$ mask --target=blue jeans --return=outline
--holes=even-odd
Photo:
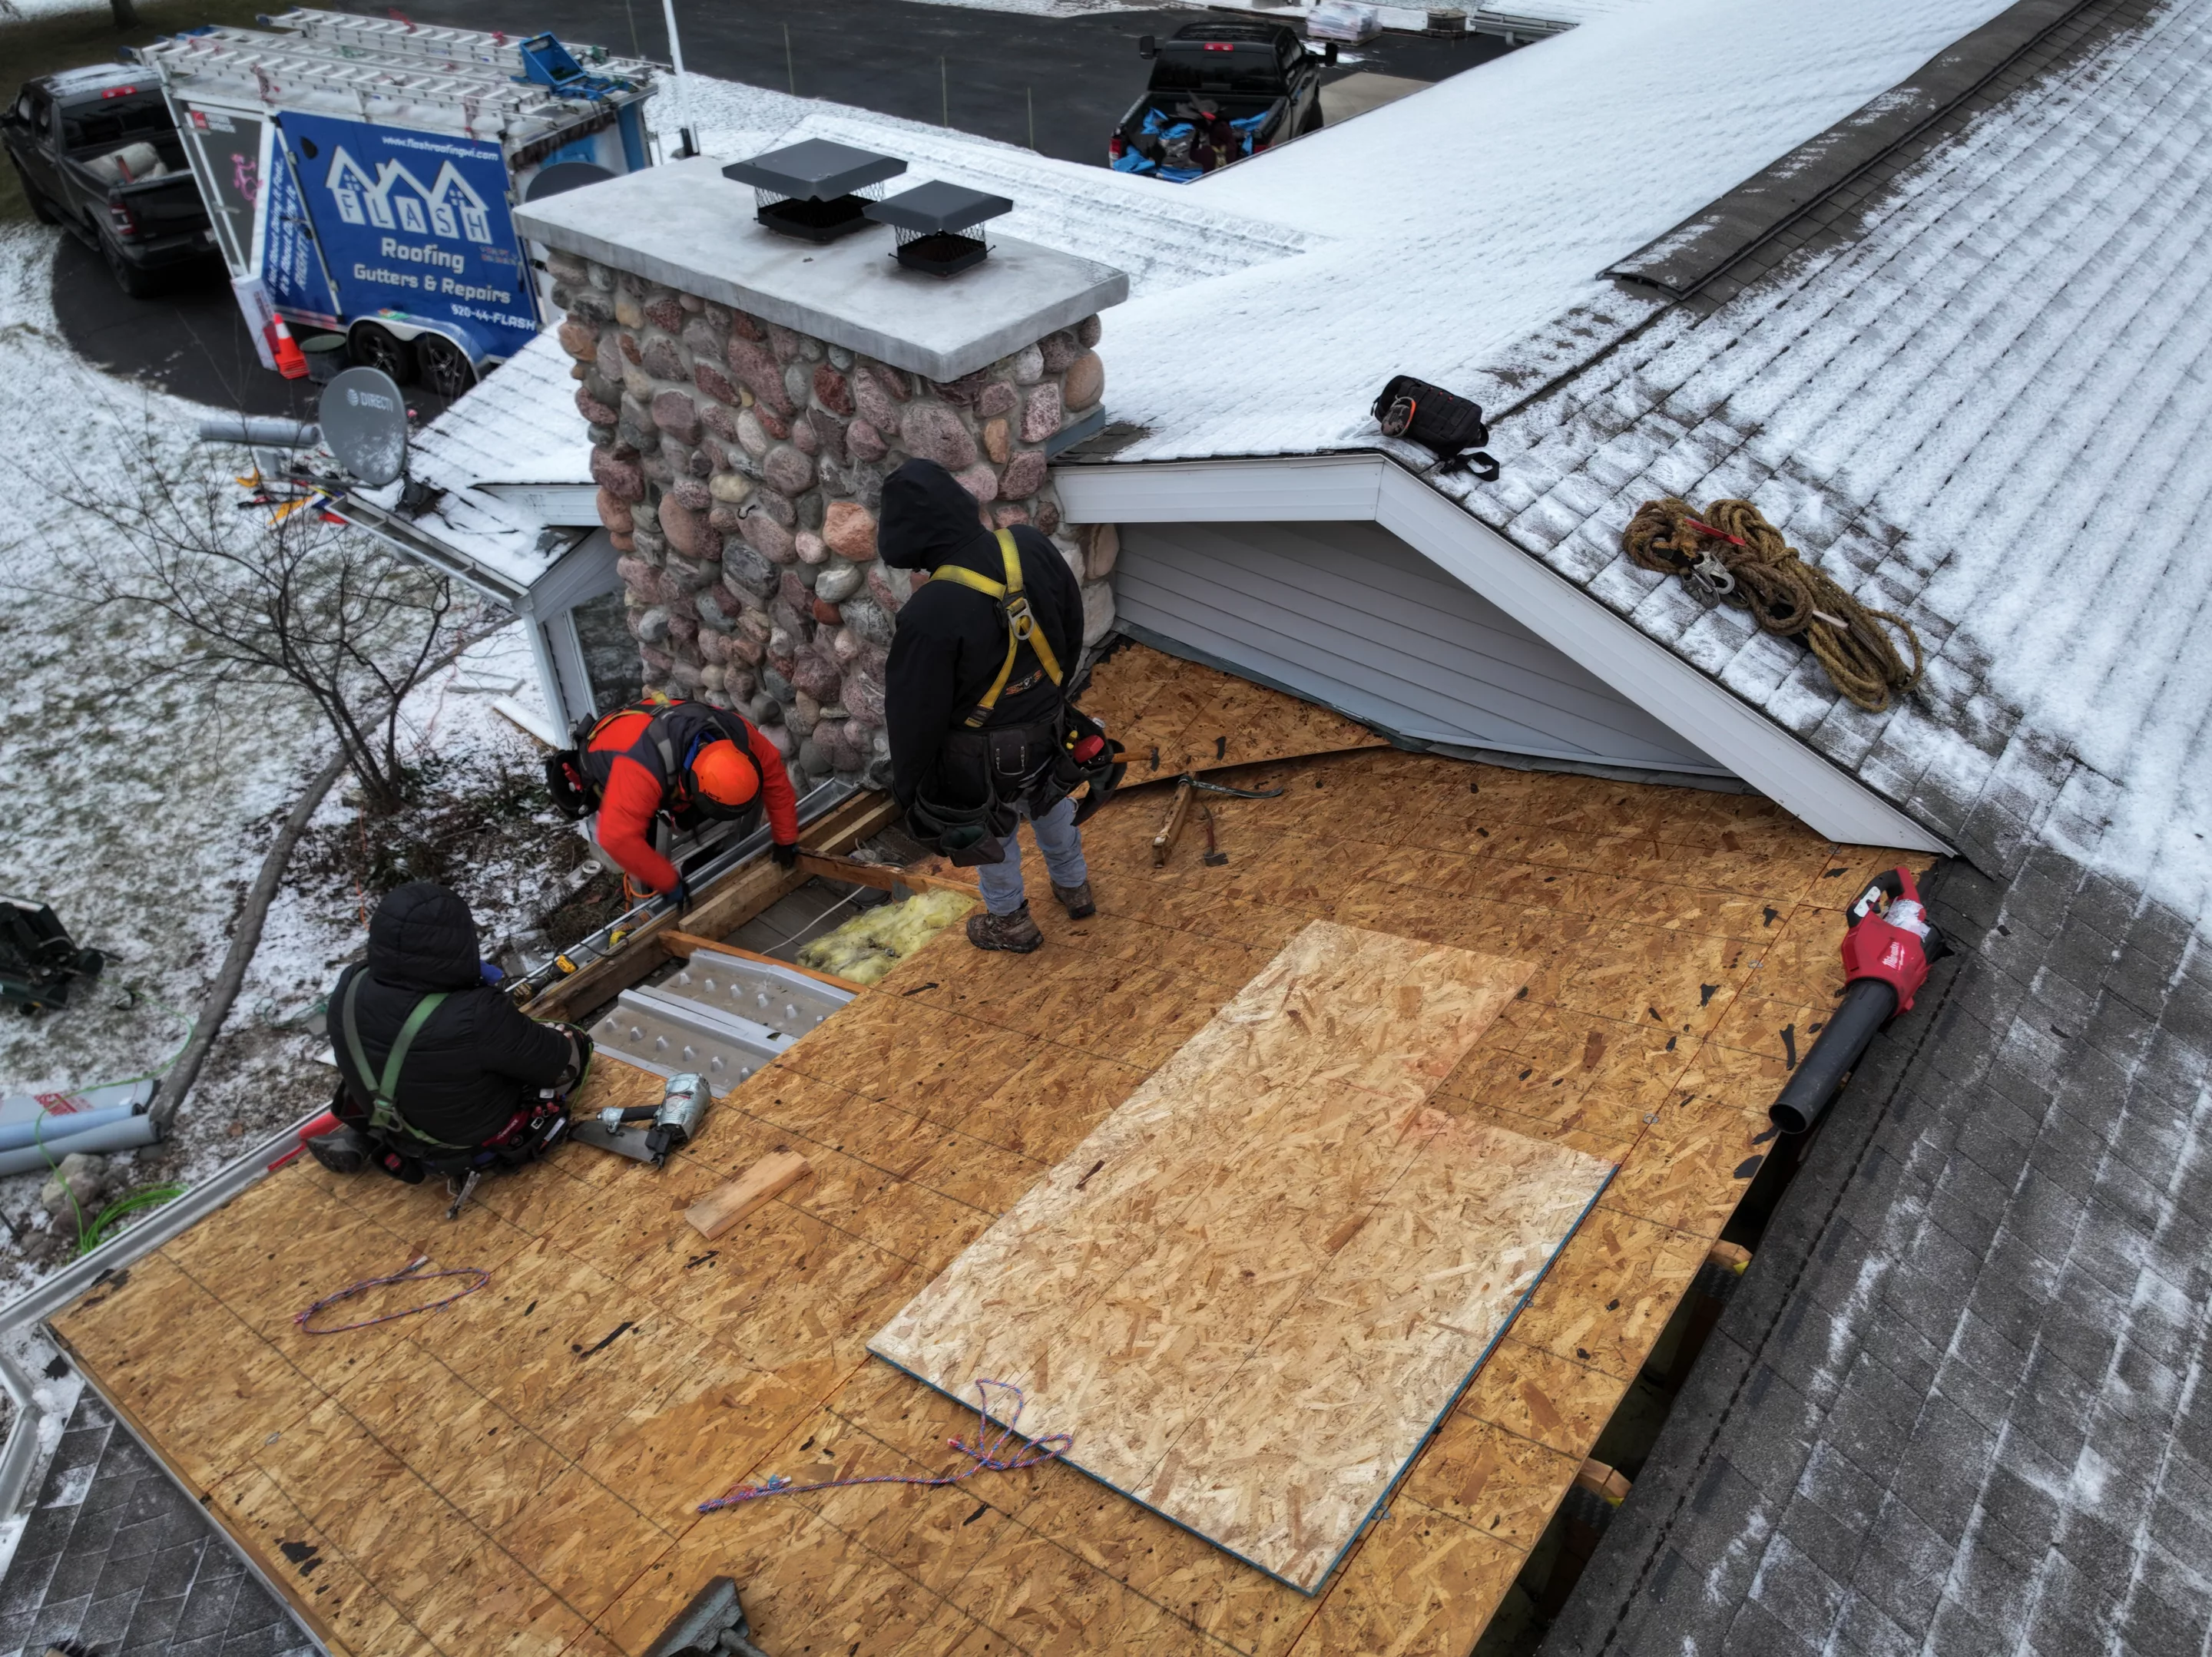
[[[1079,886],[1087,879],[1087,867],[1083,853],[1079,831],[1074,824],[1075,801],[1065,798],[1040,817],[1032,818],[1025,804],[1016,808],[1019,818],[1030,820],[1031,830],[1054,884],[1066,889]],[[988,911],[997,917],[1011,914],[1024,903],[1018,823],[1004,839],[1005,854],[998,863],[979,865],[981,889]]]

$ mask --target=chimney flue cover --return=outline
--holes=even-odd
[[[723,167],[724,177],[755,187],[757,221],[770,230],[823,244],[866,226],[864,210],[880,192],[883,183],[907,170],[905,161],[821,139],[812,139]]]
[[[896,238],[896,258],[903,267],[942,277],[952,276],[983,262],[988,252],[980,228],[988,220],[1012,212],[1014,204],[1007,198],[934,179],[890,198],[869,203],[864,209],[867,218],[891,225]]]

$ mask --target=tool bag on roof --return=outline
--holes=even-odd
[[[1024,592],[1019,550],[1009,530],[995,533],[1006,578],[1002,583],[957,565],[939,566],[931,577],[968,587],[991,598],[1008,631],[1006,655],[993,681],[959,727],[947,737],[940,764],[960,780],[981,804],[955,806],[918,793],[908,819],[916,835],[961,867],[996,862],[1004,856],[1003,838],[1013,832],[1021,804],[1040,816],[1079,787],[1089,785],[1090,795],[1079,809],[1078,822],[1096,810],[1121,777],[1121,745],[1107,738],[1103,725],[1067,704],[1063,669]],[[1037,721],[991,727],[988,723],[1006,689],[1024,643],[1035,655],[1041,673],[1062,692],[1052,715]]]
[[[1490,436],[1480,407],[1469,400],[1407,374],[1392,377],[1373,404],[1373,414],[1385,436],[1401,437],[1425,447],[1439,458],[1436,470],[1445,475],[1469,469],[1480,482],[1494,481],[1500,471],[1496,459],[1480,450]]]

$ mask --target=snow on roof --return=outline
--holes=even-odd
[[[501,499],[485,485],[591,485],[587,425],[576,406],[569,359],[551,333],[540,335],[426,426],[410,444],[410,476],[446,494],[434,507],[413,521],[416,527],[502,580],[526,587],[550,568],[574,536],[546,537],[543,522],[525,501]],[[401,489],[397,483],[384,489],[356,492],[387,513],[395,510]]]
[[[1107,358],[1112,416],[1149,432],[1116,458],[1128,460],[1307,452],[1375,442],[1367,407],[1384,381],[1401,371],[1455,387],[1484,375],[1517,341],[1606,288],[1595,273],[1902,79],[1938,51],[2002,9],[2002,0],[1871,0],[1845,8],[1821,0],[1669,0],[1615,11],[1186,188],[1205,203],[1328,236],[1330,244],[1300,258],[1262,264],[1211,284],[1133,298],[1114,319]],[[1191,341],[1207,342],[1206,396],[1191,396]]]
[[[1176,291],[1216,276],[1280,260],[1328,245],[1328,233],[1273,222],[1158,181],[1048,157],[1029,149],[938,127],[700,76],[689,76],[683,93],[685,121],[700,122],[702,148],[719,158],[739,159],[809,138],[823,138],[896,155],[910,163],[900,188],[935,178],[1004,196],[1015,203],[1013,213],[993,221],[993,230],[1110,264],[1129,275],[1133,296]]]
[[[2086,851],[2187,914],[2203,914],[2212,892],[2212,652],[2203,643],[2212,572],[2198,545],[2212,495],[2212,305],[2200,276],[2212,264],[2212,202],[2198,188],[2212,154],[2212,18],[2180,6],[2018,91],[1899,173],[1854,233],[1813,246],[1726,304],[1674,307],[1504,422],[1497,435],[1505,476],[1493,488],[1454,486],[1472,510],[1993,868],[2014,867],[2022,845],[2039,835]],[[1676,583],[1634,569],[1619,551],[1620,531],[1641,500],[1671,492],[1698,501],[1747,495],[1864,599],[1910,616],[1932,656],[1923,690],[1884,715],[1850,708],[1798,648],[1753,633],[1741,611],[1705,609]]]

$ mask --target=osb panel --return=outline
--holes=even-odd
[[[1420,1108],[1527,976],[1520,964],[1316,921],[874,1340],[871,1349],[956,1397],[986,1375],[1025,1389],[1024,1433],[1073,1433],[1073,1463],[1237,1554],[1309,1592],[1320,1583],[1611,1171],[1583,1154]]]
[[[558,1624],[578,1657],[641,1653],[709,1575],[736,1575],[767,1650],[994,1657],[1019,1649],[1323,1651],[1467,1653],[1628,1385],[1623,1369],[1741,1194],[1764,1110],[1824,1023],[1841,910],[1880,869],[1925,859],[1822,842],[1767,801],[1486,768],[1370,749],[1250,767],[1234,780],[1281,798],[1212,801],[1226,865],[1201,865],[1193,835],[1162,871],[1149,863],[1163,792],[1133,790],[1085,828],[1100,915],[1072,924],[1047,900],[1032,905],[1048,944],[1030,957],[977,957],[950,932],[710,1113],[701,1138],[663,1172],[578,1147],[483,1188],[453,1225],[440,1190],[293,1165],[55,1320],[79,1360],[339,1653],[476,1652]],[[1004,1212],[1127,1100],[1303,927],[1320,919],[1529,962],[1531,977],[1430,1100],[1451,1117],[1622,1162],[1595,1218],[1619,1217],[1620,1254],[1585,1260],[1539,1346],[1509,1333],[1322,1595],[1310,1599],[1066,1466],[977,1478],[946,1492],[962,1524],[929,1519],[902,1552],[897,1486],[797,1498],[698,1516],[696,1503],[740,1478],[808,1472],[829,1442],[848,1469],[958,1468],[943,1442],[974,1423],[940,1395],[864,1355],[865,1342],[956,1253],[962,1229]],[[397,1481],[361,1498],[373,1508],[449,1503],[451,1545],[556,1582],[577,1624],[498,1604],[497,1629],[460,1611],[477,1587],[416,1598],[408,1547],[372,1527],[365,1555],[344,1554],[258,1463],[334,1397],[431,1496],[399,1502]],[[820,1218],[801,1184],[713,1243],[678,1235],[681,1204],[777,1146],[835,1152],[882,1171],[866,1199]],[[484,1266],[495,1285],[438,1315],[317,1339],[290,1323],[309,1300],[428,1251],[441,1264]],[[1178,745],[1207,702],[1163,694],[1170,749],[1210,765],[1214,731]],[[310,1456],[283,1470],[318,1511],[350,1481]],[[597,1083],[657,1095],[659,1081],[608,1066]],[[392,1595],[419,1605],[436,1640],[400,1612]]]
[[[1388,745],[1384,737],[1326,708],[1133,642],[1095,666],[1079,704],[1126,747],[1132,784],[1180,774]]]

